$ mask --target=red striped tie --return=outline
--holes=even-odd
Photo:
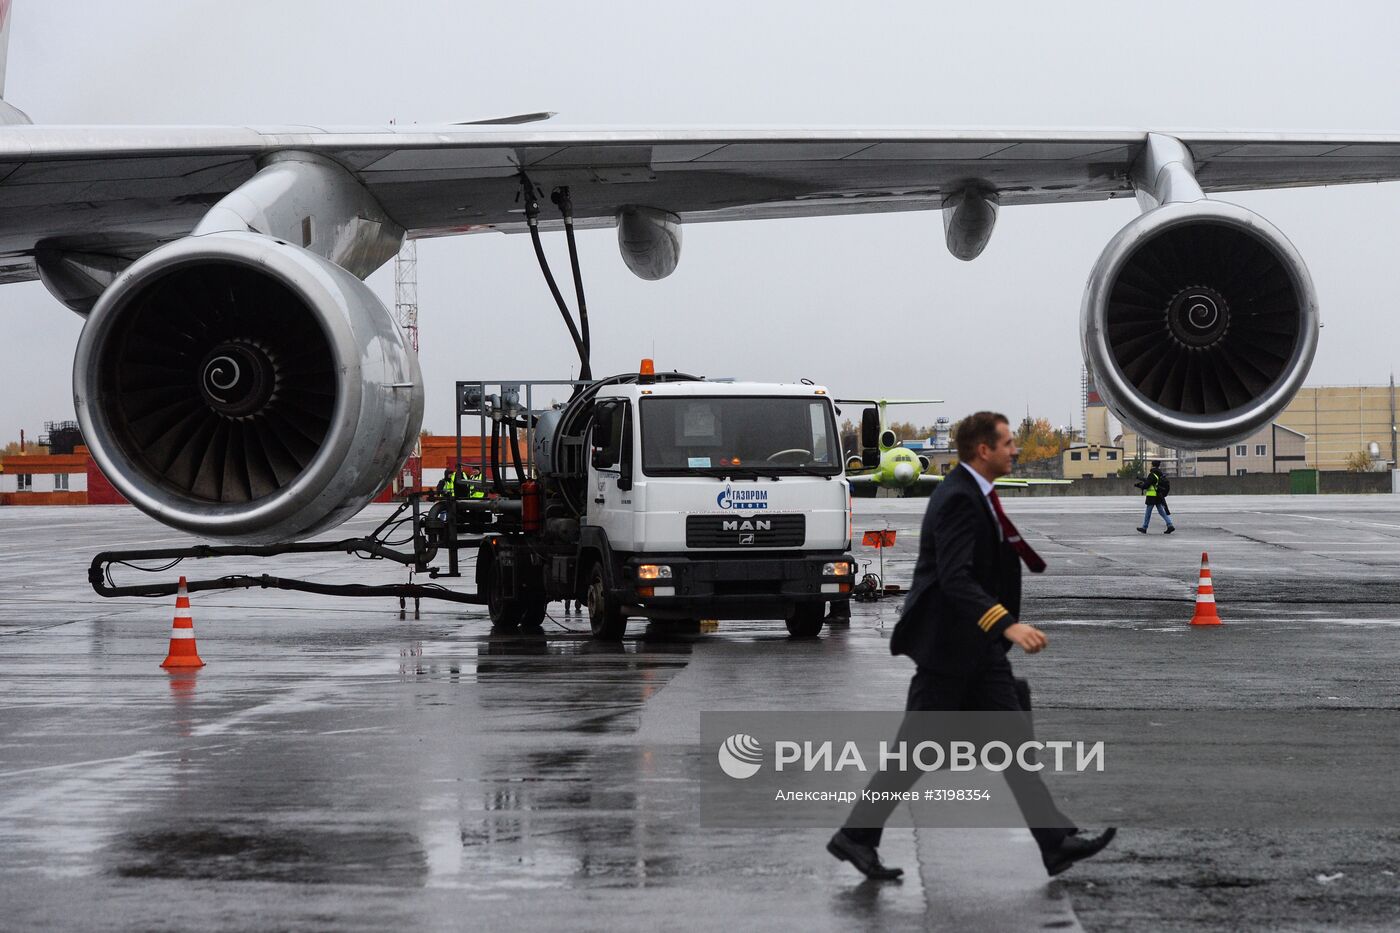
[[[1014,549],[1031,572],[1036,573],[1044,572],[1047,564],[1020,535],[1016,528],[1005,513],[994,488],[988,495],[1000,523],[1005,539]]]

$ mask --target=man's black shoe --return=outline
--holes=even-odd
[[[876,848],[856,842],[846,835],[844,831],[838,830],[827,844],[827,851],[840,860],[849,862],[867,877],[873,880],[897,880],[903,875],[903,869],[883,866]]]
[[[1175,526],[1168,526],[1163,534],[1172,534],[1176,530]]]
[[[1147,534],[1147,529],[1144,527],[1137,527],[1136,529],[1139,533],[1143,534]]]
[[[1043,862],[1050,876],[1058,875],[1070,867],[1076,862],[1095,855],[1109,844],[1116,835],[1116,828],[1110,827],[1097,836],[1072,835],[1066,837],[1056,849],[1042,854]]]

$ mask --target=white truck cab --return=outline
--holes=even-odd
[[[532,420],[540,479],[520,483],[521,517],[516,525],[504,511],[483,542],[477,570],[480,587],[491,595],[492,619],[499,625],[538,626],[548,600],[585,598],[595,638],[620,639],[629,617],[679,621],[710,619],[783,619],[794,636],[812,637],[821,631],[828,602],[847,600],[853,581],[850,498],[833,402],[825,388],[816,385],[708,381],[678,374],[655,376],[645,371],[587,383],[568,403]]]
[[[849,582],[850,504],[834,407],[826,389],[816,385],[693,381],[610,385],[598,392],[588,444],[587,510],[581,519],[583,541],[605,542],[619,575],[613,588],[623,604],[643,610],[648,617],[762,618],[774,615],[820,619],[827,600],[837,598]]]

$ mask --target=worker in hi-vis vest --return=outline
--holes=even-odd
[[[450,499],[454,498],[455,490],[455,480],[453,471],[450,467],[445,469],[443,477],[436,486],[436,493],[439,499]]]
[[[1171,485],[1161,472],[1161,461],[1153,460],[1148,476],[1135,483],[1136,487],[1144,490],[1146,507],[1142,524],[1135,530],[1146,535],[1154,508],[1163,516],[1166,526],[1165,533],[1170,534],[1176,531],[1166,503],[1166,495]]]
[[[482,499],[486,497],[486,491],[484,486],[483,475],[479,468],[472,468],[470,472],[465,472],[459,463],[454,485],[456,498],[473,499]]]

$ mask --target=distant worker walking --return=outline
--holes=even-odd
[[[1136,487],[1144,490],[1146,505],[1142,524],[1135,530],[1146,535],[1154,509],[1160,513],[1166,525],[1165,534],[1171,534],[1176,530],[1166,501],[1170,488],[1170,481],[1161,473],[1161,460],[1154,460],[1151,465],[1151,469],[1147,476],[1135,483]]]

